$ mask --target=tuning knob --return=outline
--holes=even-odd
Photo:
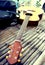
[[[8,59],[8,56],[6,56],[6,59]]]
[[[9,51],[6,53],[10,53],[10,49]]]
[[[20,58],[19,60],[18,58],[18,62],[21,62]]]
[[[20,57],[22,57],[22,53],[20,53]]]
[[[24,50],[23,48],[21,52],[25,51]]]

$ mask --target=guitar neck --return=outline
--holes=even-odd
[[[25,30],[28,23],[28,22],[30,15],[26,15],[25,19],[22,25],[20,30],[19,31],[17,35],[16,40],[21,40],[21,38]]]

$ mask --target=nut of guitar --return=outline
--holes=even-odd
[[[10,52],[8,52],[9,56],[6,58],[9,63],[12,64],[17,63],[19,58],[22,47],[20,43],[20,41],[15,41],[15,43],[14,44],[10,46]]]

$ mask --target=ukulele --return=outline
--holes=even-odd
[[[22,35],[25,30],[28,23],[29,17],[32,16],[32,11],[26,11],[26,16],[24,21],[22,25],[20,30],[19,31],[16,37],[16,39],[14,43],[9,47],[10,51],[9,50],[7,54],[9,55],[7,56],[6,57],[6,58],[9,63],[9,64],[13,64],[18,62],[20,60],[18,60],[22,49],[21,40]]]

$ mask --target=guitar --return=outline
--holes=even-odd
[[[33,23],[31,24],[39,22],[41,19],[44,11],[40,8],[32,6],[22,6],[20,7],[16,10],[20,12],[19,16],[20,14],[20,18],[18,19],[22,20],[18,22],[22,23],[22,22],[25,18],[26,15],[24,14],[27,12],[24,12],[28,10],[33,11],[33,15],[29,18],[29,23]]]
[[[27,11],[26,14],[25,20],[24,21],[21,27],[21,28],[18,33],[16,37],[16,39],[14,43],[12,43],[14,44],[9,47],[10,51],[8,51],[7,55],[8,53],[8,56],[6,56],[7,61],[11,64],[17,63],[19,60],[18,60],[22,49],[21,40],[22,35],[25,30],[28,23],[29,17],[32,16],[32,11]]]

